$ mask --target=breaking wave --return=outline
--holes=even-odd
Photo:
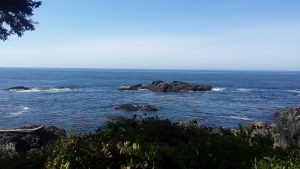
[[[244,88],[238,88],[237,87],[236,92],[249,92],[253,90],[254,89]]]
[[[24,113],[29,111],[30,109],[30,108],[25,106],[21,106],[21,110],[20,110],[16,112],[8,113],[12,116],[18,116],[23,114]]]
[[[247,117],[249,116],[243,115],[236,115],[224,116],[220,116],[216,115],[218,116],[206,114],[202,114],[202,116],[212,117],[216,118],[227,119],[231,119],[242,120],[247,121],[251,121],[254,119]]]
[[[294,90],[287,90],[287,92],[295,93],[299,93],[300,95],[300,89],[296,89]]]
[[[120,86],[120,89],[126,89],[130,88],[130,86]]]
[[[217,92],[221,92],[225,90],[227,88],[223,88],[215,87],[217,88],[213,88],[212,91]]]
[[[252,119],[246,116],[229,116],[228,118],[232,119],[236,119],[248,121],[251,121]]]
[[[137,90],[144,91],[148,91],[148,89],[139,89]]]
[[[77,91],[77,90],[65,87],[61,87],[57,88],[33,88],[26,90],[19,90],[11,89],[8,91],[12,91],[20,93],[37,93],[41,92],[50,93],[55,93],[68,92]]]
[[[252,119],[244,115],[239,115],[241,116],[211,116],[213,117],[225,119],[234,119],[238,120],[251,121]]]

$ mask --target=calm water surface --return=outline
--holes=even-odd
[[[132,112],[119,111],[112,109],[113,106],[126,103],[149,103],[157,106],[160,110],[154,113],[148,113],[151,115],[167,118],[177,121],[178,120],[196,119],[201,124],[218,126],[231,127],[257,120],[263,120],[269,122],[274,121],[273,113],[280,109],[300,104],[300,72],[242,71],[192,71],[126,70],[82,69],[34,69],[0,68],[0,128],[8,128],[17,127],[34,124],[44,124],[60,126],[69,129],[75,124],[79,131],[91,131],[104,124],[108,117],[112,115],[118,115],[133,116]],[[191,82],[210,84],[215,88],[210,92],[187,92],[165,93],[147,91],[143,90],[139,91],[119,91],[118,87],[137,84],[146,84],[158,79],[169,82],[176,80]],[[30,87],[33,89],[25,92],[7,91],[5,89],[14,86],[25,86]],[[140,116],[144,112],[138,112]]]

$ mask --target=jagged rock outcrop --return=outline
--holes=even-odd
[[[120,90],[136,90],[145,89],[153,91],[171,92],[184,91],[208,91],[212,90],[212,86],[208,85],[202,85],[194,83],[187,83],[180,81],[174,81],[170,83],[167,83],[160,80],[155,80],[157,81],[153,81],[151,84],[147,85],[142,85],[140,84],[127,87],[121,87]]]
[[[275,114],[277,118],[277,122],[272,125],[272,127],[274,135],[274,139],[277,144],[277,146],[279,146],[283,148],[292,147],[296,147],[300,148],[300,104],[299,106],[277,112]]]
[[[275,113],[275,115],[277,118],[275,122],[271,124],[270,125],[266,123],[261,121],[257,121],[243,127],[244,131],[249,132],[250,139],[256,136],[257,135],[265,136],[269,135],[273,141],[274,142],[273,146],[276,147],[280,147],[284,149],[289,148],[300,148],[300,105],[295,107],[283,110]],[[232,132],[235,133],[240,132],[240,129],[232,129]]]
[[[3,152],[25,152],[31,149],[38,148],[45,145],[50,142],[55,140],[66,136],[66,132],[64,129],[55,127],[56,126],[40,126],[32,125],[34,126],[20,128],[18,129],[4,130],[0,130],[0,153]]]
[[[134,111],[144,111],[151,112],[158,111],[158,108],[153,105],[147,104],[140,104],[134,103],[130,103],[128,104],[124,104],[117,106],[114,107],[114,109],[119,110]]]

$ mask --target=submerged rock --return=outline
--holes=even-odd
[[[21,86],[14,86],[16,87],[12,87],[5,90],[11,91],[9,90],[19,91],[26,90],[30,90],[30,88],[29,87]]]
[[[212,86],[208,85],[202,85],[194,83],[187,83],[180,81],[174,81],[170,83],[167,83],[160,80],[156,80],[151,83],[152,84],[146,85],[142,85],[140,84],[132,86],[119,88],[121,89],[119,90],[136,90],[145,89],[153,91],[171,92],[184,91],[208,91],[212,90]]]
[[[119,110],[136,111],[144,111],[151,112],[158,111],[158,108],[152,105],[148,104],[142,104],[130,103],[128,104],[124,104],[117,106],[114,107],[114,109]]]
[[[25,152],[31,149],[38,148],[43,146],[50,142],[55,140],[66,136],[66,132],[64,129],[55,127],[56,126],[40,126],[32,125],[34,126],[19,128],[20,129],[4,130],[0,130],[0,153],[3,152]]]

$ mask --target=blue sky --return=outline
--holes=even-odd
[[[44,0],[42,6],[35,11],[35,19],[40,23],[36,27],[36,31],[26,33],[22,38],[12,37],[6,42],[0,42],[0,67],[42,67],[73,68],[126,68],[149,69],[214,69],[237,70],[300,70],[300,1],[284,0],[211,0],[207,1],[193,0],[91,0],[84,1],[64,0]]]

